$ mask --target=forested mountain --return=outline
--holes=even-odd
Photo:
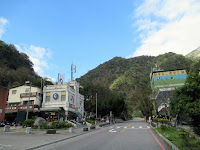
[[[7,44],[2,41],[0,41],[0,86],[8,87],[9,88],[17,86],[22,85],[28,80],[32,82],[32,84],[36,86],[40,86],[41,78],[34,72],[33,68],[33,64],[29,59],[29,58],[25,53],[21,53],[16,49],[14,45],[10,44]]]
[[[116,91],[124,95],[128,98],[131,96],[135,89],[146,89],[150,88],[150,80],[149,75],[151,71],[151,69],[156,67],[165,70],[186,69],[188,73],[197,71],[197,69],[195,70],[199,66],[199,62],[196,61],[185,57],[183,55],[179,55],[171,52],[156,57],[150,56],[141,56],[128,59],[123,58],[119,57],[116,57],[100,65],[83,76],[78,79],[77,79],[81,84],[83,86],[90,82],[94,84],[99,84],[103,86],[108,87],[113,91]]]
[[[200,59],[200,47],[198,47],[198,48],[194,50],[185,56],[188,58],[196,59]]]

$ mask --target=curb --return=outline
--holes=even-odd
[[[165,141],[168,145],[170,145],[173,150],[181,150],[179,148],[175,146],[172,142],[167,139],[162,135],[150,124],[151,128]]]

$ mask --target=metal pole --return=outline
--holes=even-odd
[[[26,119],[28,119],[29,111],[29,104],[31,91],[31,84],[33,83],[29,82],[30,86],[29,95],[29,99],[27,103],[27,112]]]
[[[97,92],[96,94],[96,121],[97,119]]]

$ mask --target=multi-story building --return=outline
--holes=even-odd
[[[32,117],[33,113],[36,112],[41,105],[42,101],[42,92],[41,88],[36,87],[32,86],[23,85],[23,86],[16,87],[9,90],[9,94],[8,99],[6,110],[6,115],[10,122],[15,119],[20,118],[19,120],[22,121],[24,120],[26,116],[27,106],[29,106],[28,109],[28,110],[31,114],[30,113],[30,117]],[[27,105],[28,101],[30,103]],[[30,93],[30,98],[29,96]]]
[[[156,100],[155,101],[155,107],[157,111],[158,112],[167,110],[165,109],[169,107],[169,99],[173,97],[173,95],[174,91],[177,87],[182,86],[186,83],[185,82],[187,75],[186,70],[184,70],[180,69],[181,70],[158,71],[154,71],[150,74],[151,86],[153,92],[152,95],[152,99]]]
[[[8,96],[9,89],[8,91],[8,89],[4,87],[0,87],[0,122],[4,120],[5,114],[5,110],[7,102]]]
[[[56,119],[61,119],[61,118],[66,120],[69,119],[74,119],[78,117],[79,117],[80,120],[83,117],[84,113],[84,96],[79,93],[79,83],[75,81],[71,81],[73,82],[69,82],[59,83],[55,85],[50,85],[44,86],[43,91],[43,101],[41,111],[49,111],[51,116],[49,117]]]

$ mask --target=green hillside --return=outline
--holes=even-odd
[[[100,65],[83,76],[78,79],[77,79],[81,84],[83,86],[87,84],[88,82],[92,82],[94,84],[100,84],[106,87],[109,87],[111,90],[119,92],[123,94],[128,98],[131,97],[132,93],[137,89],[146,89],[150,88],[150,80],[149,75],[151,71],[151,68],[154,68],[156,64],[159,68],[165,70],[186,69],[188,73],[191,69],[191,65],[193,65],[198,62],[187,58],[182,55],[175,54],[170,52],[156,57],[150,56],[141,56],[128,59],[123,58],[119,57],[116,57]]]
[[[34,71],[33,67],[33,63],[31,62],[29,58],[25,53],[21,53],[16,49],[14,45],[10,44],[7,44],[2,41],[0,41],[0,86],[8,87],[9,88],[17,86],[22,85],[28,80],[32,82],[32,84],[36,86],[40,86],[41,84],[41,77],[37,75]]]
[[[200,47],[194,50],[185,56],[188,58],[196,59],[200,59]]]

